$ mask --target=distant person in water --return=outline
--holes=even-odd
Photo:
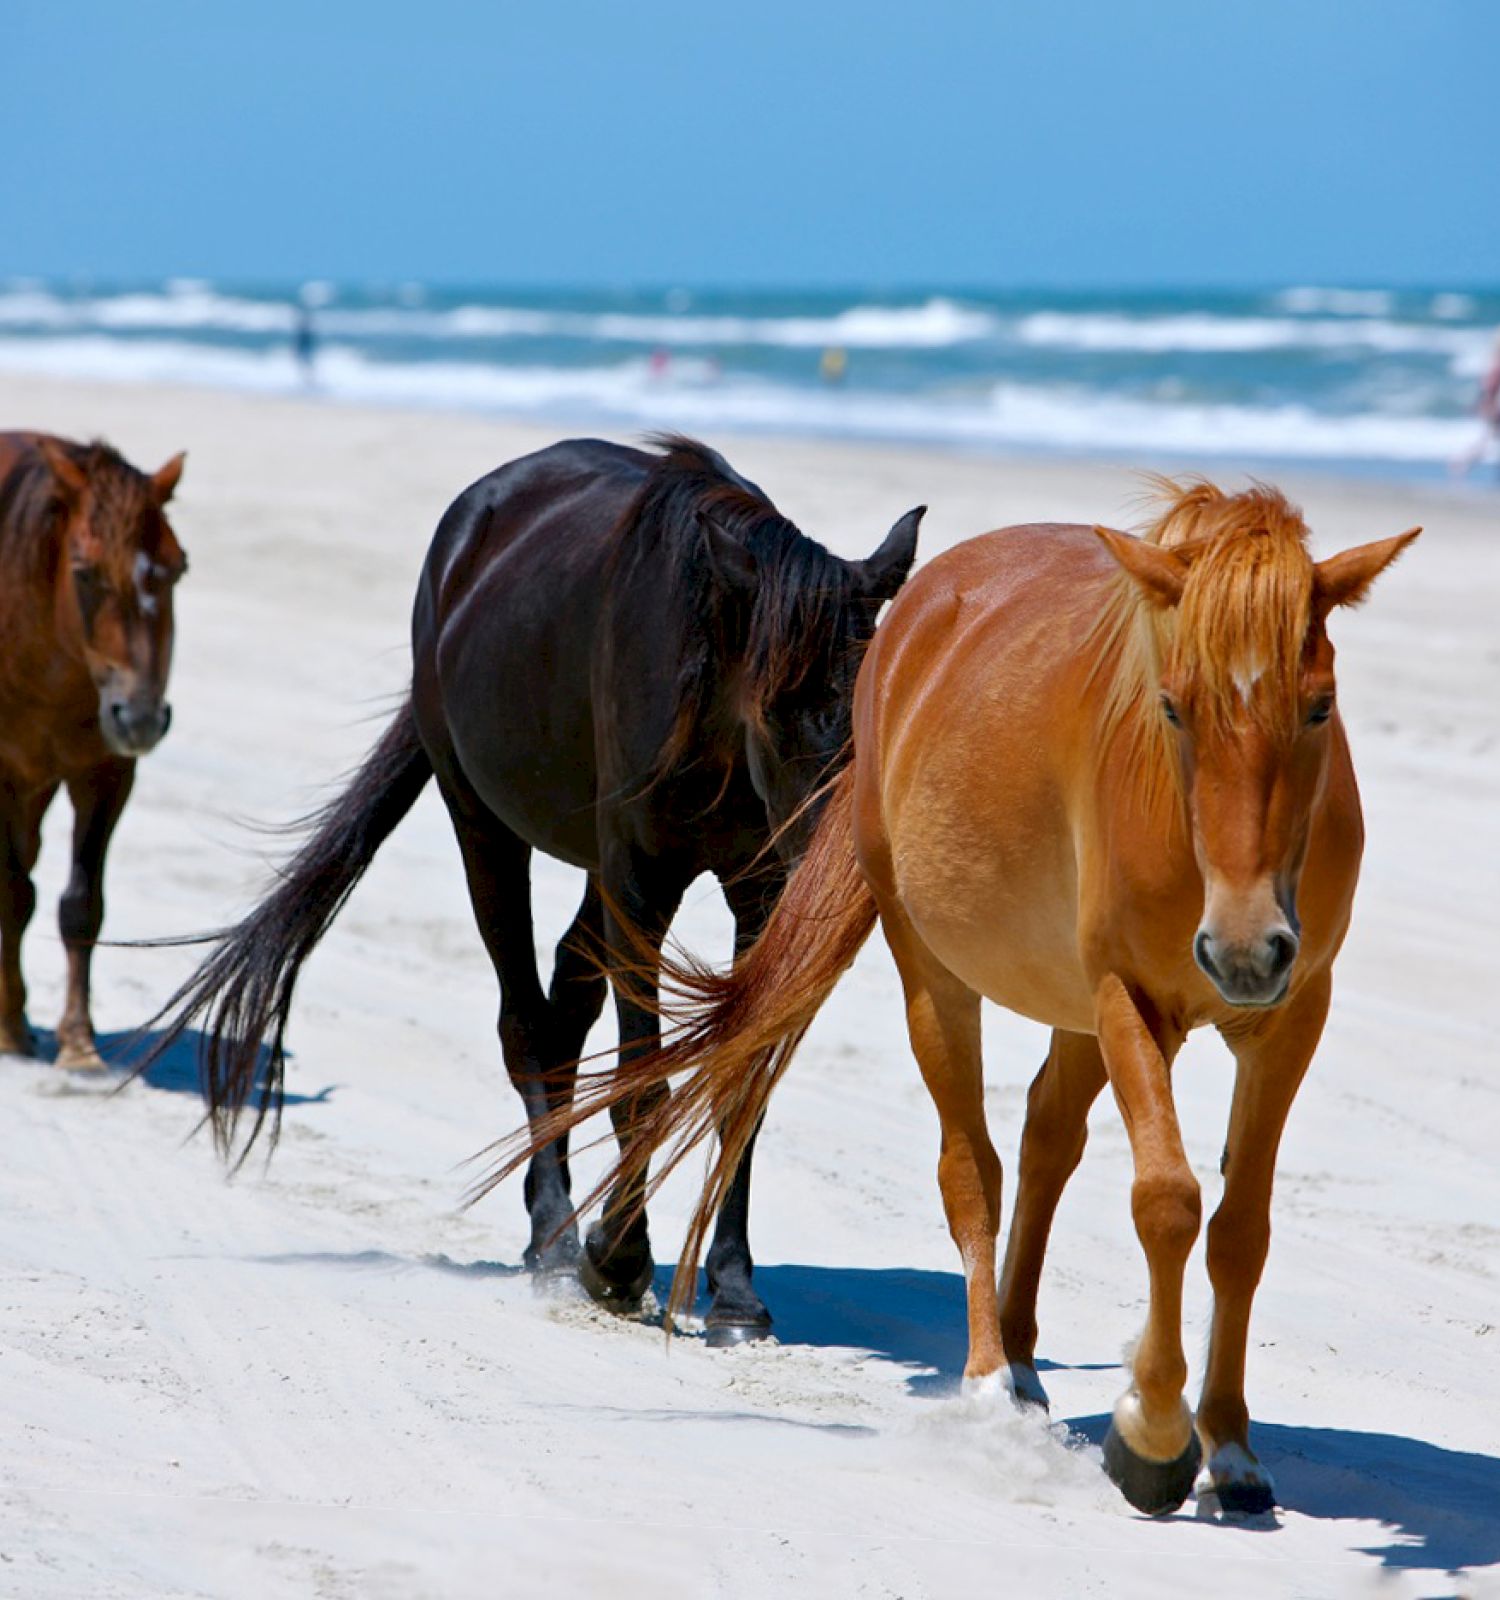
[[[293,353],[304,387],[310,390],[316,386],[316,365],[317,339],[312,306],[308,299],[304,298],[299,300],[295,308],[295,321],[293,335]]]
[[[843,382],[847,369],[847,355],[844,349],[838,346],[828,346],[822,353],[819,364],[820,374],[824,382],[830,385],[837,385]]]
[[[1471,449],[1453,463],[1455,472],[1467,475],[1493,449],[1500,444],[1500,336],[1498,334],[1483,381],[1476,409],[1481,421],[1481,435]]]

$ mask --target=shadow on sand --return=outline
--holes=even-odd
[[[923,1369],[907,1377],[908,1390],[921,1397],[939,1397],[956,1392],[966,1357],[966,1304],[964,1282],[959,1274],[913,1269],[832,1268],[785,1264],[756,1266],[755,1283],[774,1315],[776,1337],[782,1345],[842,1346],[865,1350],[898,1364]],[[670,1290],[672,1267],[659,1268],[652,1288],[663,1305]],[[1076,1370],[1112,1370],[1119,1362],[1105,1362]],[[1039,1371],[1059,1371],[1059,1364],[1040,1359]],[[706,1301],[706,1283],[700,1275],[700,1310]]]
[[[198,1097],[201,1093],[198,1061],[203,1035],[199,1030],[188,1030],[141,1075],[141,1081],[155,1089]],[[113,1090],[130,1077],[136,1064],[154,1045],[161,1035],[121,1032],[99,1035],[98,1048],[108,1067],[107,1074],[95,1074],[102,1088]],[[334,1092],[332,1084],[312,1094],[287,1091],[282,1095],[285,1106],[297,1106],[327,1103]],[[56,1059],[56,1036],[51,1030],[34,1029],[38,1052],[43,1059]],[[263,1047],[258,1060],[255,1085],[250,1101],[251,1107],[266,1080],[269,1051]]]
[[[1382,1433],[1257,1422],[1252,1427],[1252,1443],[1275,1478],[1283,1507],[1318,1519],[1377,1521],[1389,1531],[1389,1537],[1360,1548],[1389,1568],[1453,1573],[1500,1562],[1500,1458],[1444,1448],[1421,1440]],[[831,1268],[770,1264],[756,1268],[756,1283],[776,1317],[776,1334],[783,1344],[859,1347],[900,1364],[927,1369],[906,1379],[912,1393],[928,1397],[954,1392],[967,1354],[964,1280],[956,1273],[895,1269]],[[1069,1427],[1095,1444],[1102,1443],[1110,1417],[1100,1415],[1065,1419]],[[672,1276],[667,1268],[656,1276],[655,1293],[664,1301]],[[1117,1370],[1119,1363],[1077,1364],[1072,1370]],[[1058,1364],[1038,1361],[1040,1371],[1059,1370]]]
[[[1389,1541],[1357,1547],[1389,1568],[1453,1573],[1500,1563],[1500,1458],[1447,1449],[1419,1440],[1390,1434],[1254,1422],[1251,1431],[1252,1446],[1274,1477],[1282,1507],[1316,1519],[1378,1521],[1390,1531]],[[1101,1443],[1111,1420],[1103,1414],[1067,1420],[1069,1427],[1092,1442]]]

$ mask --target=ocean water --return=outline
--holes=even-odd
[[[360,402],[453,407],[587,424],[619,433],[659,428],[756,430],[942,444],[990,450],[1079,452],[1150,463],[1315,461],[1332,468],[1436,474],[1480,438],[1472,407],[1500,325],[1500,293],[1297,287],[1259,292],[1166,293],[641,291],[531,292],[402,285],[249,285],[191,280],[114,284],[0,279],[0,369],[127,381],[162,381],[288,393],[303,385],[290,345],[299,291],[315,304],[317,390]],[[830,346],[844,354],[842,381],[826,382],[819,361]]]

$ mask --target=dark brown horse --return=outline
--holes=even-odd
[[[174,1000],[158,1054],[202,1016],[204,1085],[222,1145],[230,1142],[238,1110],[257,1097],[256,1131],[280,1098],[283,1034],[299,969],[388,835],[434,775],[455,825],[474,910],[501,989],[499,1032],[507,1068],[533,1122],[569,1101],[574,1064],[606,997],[598,958],[623,959],[618,915],[658,947],[687,887],[703,871],[720,878],[743,948],[761,928],[786,870],[768,844],[847,751],[853,682],[881,603],[895,593],[913,563],[920,510],[904,516],[869,560],[846,563],[800,532],[716,453],[688,439],[665,438],[660,455],[593,440],[565,442],[500,468],[463,492],[439,522],[415,600],[413,693],[346,792],[316,820],[311,838],[265,899],[233,929]],[[638,1305],[653,1270],[645,1219],[630,1196],[617,1197],[578,1255],[565,1139],[540,1149],[525,1176],[532,1268],[572,1271],[576,1262],[591,1293],[622,1309]],[[721,1209],[710,1261],[712,1338],[727,1343],[766,1332],[771,1319],[752,1286],[748,1234],[749,1152]],[[545,991],[536,967],[529,875],[533,849],[585,869],[588,887]],[[623,1059],[657,1041],[652,989],[649,984],[616,992]],[[815,819],[811,807],[777,842],[792,853]],[[269,1075],[260,1056],[269,1035]]]
[[[171,721],[165,692],[172,651],[174,586],[187,562],[163,512],[183,470],[181,454],[148,477],[103,443],[81,445],[39,433],[0,433],[0,854],[0,1052],[31,1054],[35,1046],[26,1020],[20,944],[36,903],[31,874],[38,856],[42,819],[59,786],[66,786],[75,814],[72,873],[60,904],[60,926],[68,958],[68,996],[57,1032],[59,1066],[99,1069],[89,1005],[90,962],[103,914],[103,870],[108,844],[133,785],[136,760],[157,745]]]

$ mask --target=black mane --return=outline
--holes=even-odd
[[[622,576],[649,560],[672,583],[686,627],[674,731],[663,758],[667,763],[700,723],[721,683],[722,666],[733,652],[744,661],[744,711],[758,720],[777,698],[794,690],[815,667],[829,665],[850,648],[860,594],[852,568],[787,520],[759,488],[736,472],[718,452],[697,440],[671,433],[652,436],[647,442],[659,450],[642,489],[617,526],[616,564]],[[705,520],[742,545],[755,560],[754,594],[743,599],[727,593],[704,532]]]

